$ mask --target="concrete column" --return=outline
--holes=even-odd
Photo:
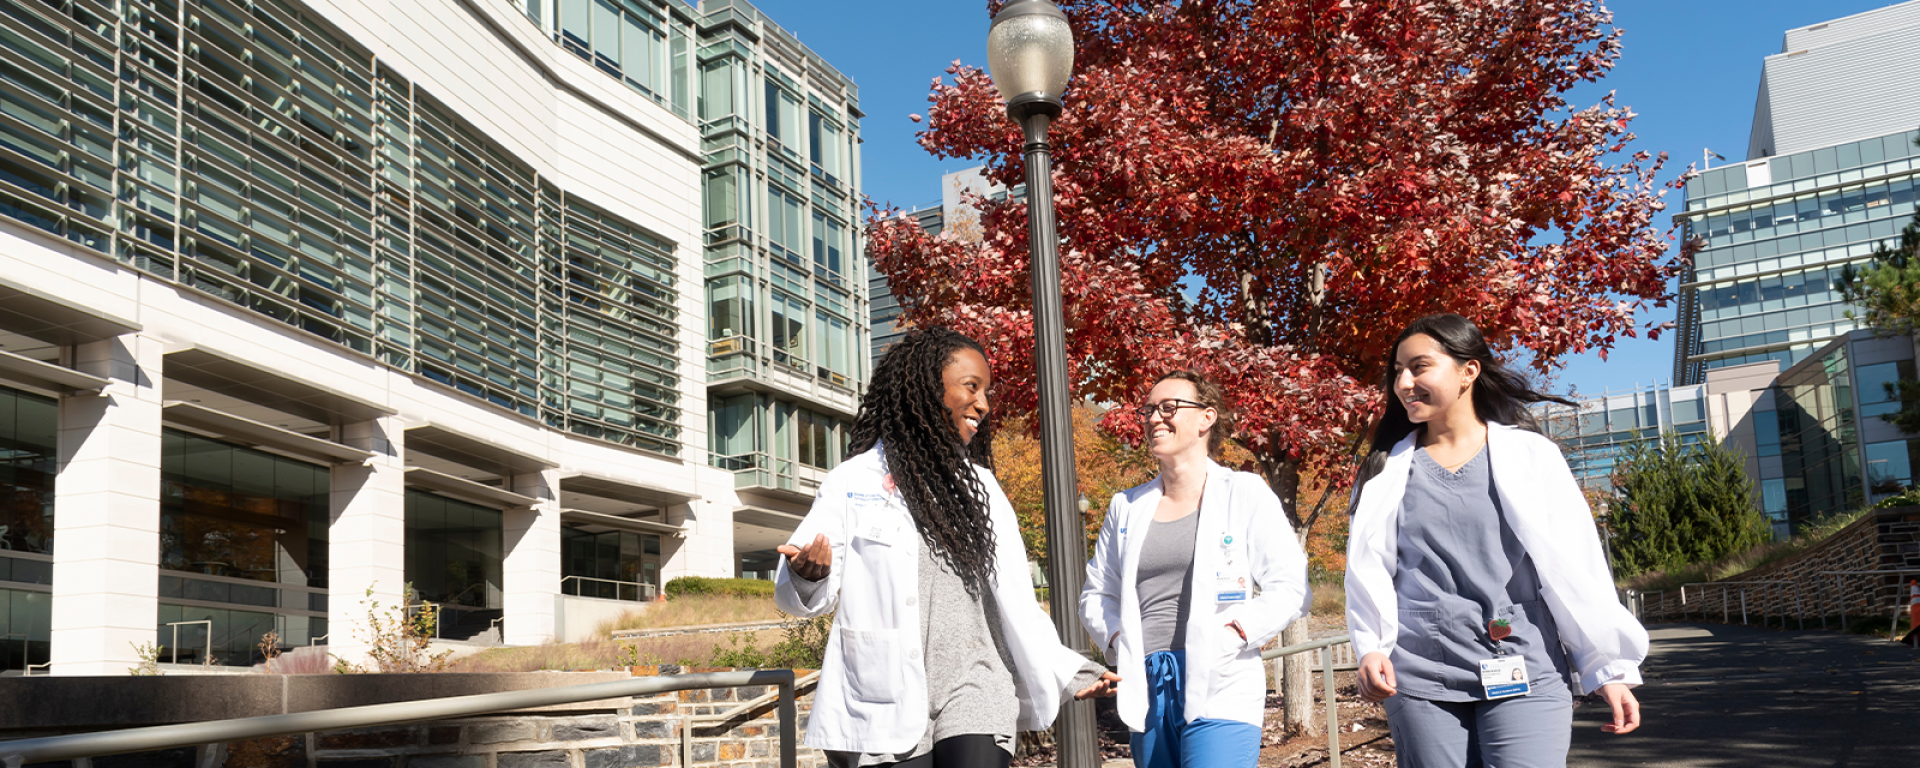
[[[329,552],[329,651],[351,663],[363,663],[369,646],[368,614],[371,604],[377,601],[381,615],[397,615],[398,606],[404,606],[405,566],[405,503],[404,428],[398,417],[386,417],[344,425],[343,443],[376,453],[366,465],[336,465],[331,472],[331,514]]]
[[[138,646],[155,642],[158,598],[161,467],[161,342],[134,334],[79,346],[74,359],[78,370],[112,380],[104,393],[67,396],[60,400],[51,630],[51,673],[58,675],[123,675],[139,664]]]
[[[557,625],[556,603],[560,590],[562,559],[560,539],[559,470],[550,469],[540,472],[515,475],[513,492],[541,500],[533,508],[508,508],[503,515],[503,576],[504,642],[510,645],[535,645],[563,635],[563,628]]]

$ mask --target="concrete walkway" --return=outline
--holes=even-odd
[[[1920,651],[1879,638],[1817,631],[1784,631],[1712,624],[1651,625],[1652,650],[1644,669],[1648,683],[1635,691],[1643,707],[1644,725],[1633,734],[1616,737],[1598,730],[1611,717],[1603,705],[1591,704],[1576,711],[1571,767],[1586,768],[1634,765],[1692,768],[1750,768],[1760,766],[1795,768],[1910,768],[1920,765]]]

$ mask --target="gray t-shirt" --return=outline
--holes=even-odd
[[[1400,692],[1422,699],[1459,702],[1484,699],[1478,663],[1504,652],[1525,657],[1534,695],[1567,696],[1567,666],[1552,617],[1540,595],[1540,582],[1533,562],[1504,518],[1494,487],[1488,452],[1484,449],[1455,472],[1448,472],[1422,449],[1416,450],[1399,517],[1398,562],[1394,580],[1401,626],[1391,659]],[[1511,634],[1497,645],[1489,638],[1488,621],[1505,618],[1510,622]]]
[[[1143,655],[1161,651],[1184,650],[1185,631],[1192,602],[1191,584],[1199,516],[1198,510],[1172,522],[1153,521],[1141,549],[1136,581],[1141,613]]]

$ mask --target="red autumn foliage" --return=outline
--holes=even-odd
[[[1077,398],[1136,403],[1159,374],[1181,367],[1201,369],[1221,382],[1242,417],[1235,438],[1290,502],[1302,470],[1343,484],[1355,447],[1379,409],[1375,390],[1393,339],[1409,321],[1432,312],[1458,312],[1475,320],[1499,351],[1547,373],[1561,356],[1599,350],[1642,332],[1636,313],[1664,303],[1678,263],[1652,222],[1666,191],[1654,178],[1666,158],[1628,152],[1630,111],[1607,100],[1577,111],[1566,100],[1570,88],[1601,77],[1619,56],[1620,34],[1593,0],[1223,0],[1174,3],[1064,0],[1077,42],[1075,69],[1064,112],[1051,129],[1071,378]],[[987,345],[1001,386],[996,406],[1020,415],[1035,408],[1025,203],[977,199],[979,237],[929,236],[893,210],[872,206],[867,250],[900,299],[911,325],[952,325]],[[984,71],[957,62],[933,83],[921,145],[939,158],[984,158],[989,178],[1009,188],[1024,181],[1020,134]],[[1132,409],[1115,408],[1101,425],[1118,436],[1138,439]]]

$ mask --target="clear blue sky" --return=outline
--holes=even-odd
[[[1890,0],[1831,0],[1815,3],[1774,0],[1618,0],[1607,4],[1625,35],[1620,63],[1604,81],[1578,89],[1571,100],[1576,108],[1592,105],[1611,90],[1640,116],[1631,125],[1638,138],[1632,147],[1673,156],[1662,181],[1675,177],[1707,147],[1735,161],[1744,158],[1763,57],[1779,51],[1784,31],[1893,4]],[[915,125],[906,115],[926,112],[927,85],[955,60],[984,67],[984,42],[989,20],[984,0],[913,2],[866,0],[750,0],[860,86],[863,121],[863,192],[879,201],[909,208],[939,200],[939,175],[973,163],[930,158],[914,141]],[[1571,359],[1552,388],[1594,393],[1665,381],[1671,376],[1673,349],[1670,334],[1657,341],[1624,339],[1604,363],[1592,354]],[[1645,322],[1672,321],[1675,311],[1670,307],[1647,314]]]

